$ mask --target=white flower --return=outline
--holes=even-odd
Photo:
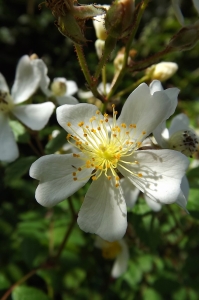
[[[111,276],[114,278],[117,278],[121,276],[127,270],[129,258],[129,251],[128,246],[124,239],[119,240],[114,242],[109,242],[104,240],[99,237],[97,237],[95,242],[95,246],[98,248],[102,250],[102,256],[106,259],[115,259],[111,272]]]
[[[40,68],[41,73],[43,74],[42,79],[40,82],[40,87],[44,94],[48,97],[55,97],[59,105],[68,104],[77,104],[78,100],[74,97],[72,95],[76,93],[78,90],[77,84],[74,81],[70,80],[65,80],[67,79],[62,77],[54,78],[54,79],[51,85],[51,89],[49,89],[50,82],[50,78],[47,75],[48,70],[47,67],[43,61],[42,60],[43,63]]]
[[[41,80],[43,79],[40,69],[43,62],[39,59],[31,59],[29,56],[25,55],[19,61],[17,66],[15,79],[10,95],[9,89],[4,77],[0,72],[0,160],[8,162],[14,161],[19,155],[17,144],[16,144],[13,133],[9,125],[9,117],[11,113],[13,115],[28,127],[34,130],[40,130],[45,126],[49,119],[52,113],[55,105],[50,102],[39,104],[17,105],[29,99],[38,88]]]
[[[166,80],[173,76],[176,72],[178,70],[178,66],[176,63],[170,62],[161,62],[155,65],[152,65],[152,66],[146,69],[146,74],[150,74],[151,80],[160,80],[161,82]]]
[[[87,232],[94,233],[109,241],[119,240],[124,236],[127,226],[125,195],[120,183],[120,177],[126,177],[130,189],[134,185],[157,202],[168,204],[174,202],[180,192],[180,183],[188,164],[188,159],[179,152],[170,150],[138,150],[143,140],[157,127],[159,123],[168,118],[175,110],[177,103],[177,97],[179,90],[175,88],[154,92],[144,83],[131,93],[124,105],[120,117],[116,120],[117,113],[113,107],[113,118],[110,123],[107,114],[102,115],[94,105],[88,104],[64,105],[57,108],[57,118],[59,123],[68,133],[68,139],[78,150],[77,154],[49,155],[42,157],[32,164],[30,171],[30,176],[41,181],[36,191],[36,198],[39,203],[45,206],[53,206],[71,195],[81,187],[91,178],[93,182],[87,192],[79,213],[77,221],[81,229]],[[110,126],[110,133],[106,128]]]
[[[176,17],[181,25],[184,26],[184,18],[180,8],[180,1],[178,0],[171,0],[173,9],[174,9],[174,14],[175,12]],[[192,0],[194,6],[198,13],[199,13],[199,0]]]
[[[189,121],[188,117],[184,114],[179,114],[173,118],[171,123],[170,128],[166,128],[166,122],[164,121],[160,124],[157,127],[153,132],[155,138],[158,144],[163,148],[169,149],[173,149],[181,152],[187,156],[191,156],[197,150],[198,146],[198,138],[194,132],[189,126]],[[186,176],[183,176],[181,184],[181,192],[177,198],[176,203],[186,210],[186,206],[188,198],[189,190],[189,184]],[[160,91],[163,89],[160,83],[155,82],[157,84],[152,83],[151,88],[155,91]]]

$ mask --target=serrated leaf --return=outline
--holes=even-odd
[[[22,286],[17,286],[12,293],[12,300],[50,300],[50,298],[42,291],[38,289],[30,287]]]

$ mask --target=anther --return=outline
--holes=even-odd
[[[84,125],[84,122],[82,121],[78,123],[78,126],[81,127]]]

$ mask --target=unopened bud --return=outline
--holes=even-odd
[[[106,14],[102,14],[104,15],[100,15],[96,16],[93,20],[93,23],[95,30],[96,35],[98,39],[102,40],[106,40],[107,36],[107,32],[105,26],[105,19],[104,21]],[[107,11],[110,7],[110,5],[103,5],[103,6]]]
[[[181,152],[185,155],[189,157],[192,157],[193,154],[198,151],[198,145],[199,141],[196,135],[193,131],[189,130],[184,130],[186,131],[179,131],[173,134],[169,140],[169,145],[171,149],[176,150]]]
[[[54,80],[51,85],[51,90],[55,96],[61,96],[65,95],[65,94],[67,90],[67,86],[65,81],[60,79],[61,80],[55,79]]]
[[[115,1],[111,6],[106,15],[105,20],[105,26],[108,33],[111,37],[119,39],[124,37],[129,33],[128,29],[131,28],[133,19],[134,5],[134,0],[121,0],[119,1]]]
[[[106,10],[102,7],[98,5],[73,5],[77,1],[69,0],[64,0],[60,1],[54,0],[46,0],[45,2],[46,6],[50,8],[52,12],[56,19],[55,23],[61,33],[65,36],[70,38],[74,42],[78,44],[83,44],[87,41],[85,37],[84,38],[85,21],[92,18],[105,13]]]
[[[123,65],[124,59],[124,50],[126,49],[122,48],[117,54],[117,55],[114,60],[114,65],[116,70],[119,71],[121,70]],[[130,56],[128,58],[128,62],[126,63],[130,64],[131,60]]]
[[[173,76],[178,69],[178,65],[176,63],[170,62],[161,62],[155,65],[152,65],[152,66],[146,69],[146,74],[149,75],[150,79],[153,80],[157,80],[161,81],[161,82],[166,80]]]
[[[198,21],[193,25],[192,25],[184,27],[173,36],[170,41],[168,45],[168,48],[175,50],[181,50],[183,51],[188,50],[193,48],[198,41],[199,39],[199,21]]]
[[[105,45],[105,41],[100,39],[97,39],[95,43],[95,47],[98,58],[100,59],[102,56]]]

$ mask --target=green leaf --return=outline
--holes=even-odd
[[[10,125],[14,134],[16,141],[20,143],[25,143],[25,144],[29,141],[30,137],[29,134],[26,129],[20,122],[12,120],[12,121],[9,122]]]
[[[6,276],[2,273],[0,273],[0,290],[6,289],[9,288],[10,284],[10,283]]]
[[[151,288],[146,288],[148,289],[144,289],[143,292],[143,298],[141,299],[146,300],[159,300],[163,299],[158,292]]]
[[[38,289],[30,287],[23,286],[19,286],[15,288],[12,294],[12,300],[50,300],[50,298],[42,291]]]
[[[194,168],[189,171],[187,175],[187,177],[189,181],[190,186],[194,188],[199,188],[199,167],[195,168]]]
[[[54,138],[51,139],[47,144],[45,148],[45,150],[46,154],[50,154],[54,153],[60,149],[66,142],[66,136],[67,134],[65,130],[61,130],[59,134]]]
[[[199,208],[198,193],[198,189],[191,189],[189,195],[189,200],[188,202],[187,209],[192,217],[197,218],[195,219],[199,219]]]
[[[9,182],[17,179],[20,178],[28,172],[31,165],[37,158],[38,157],[32,156],[28,157],[20,158],[11,164],[8,165],[5,171],[5,183],[9,184]]]
[[[76,269],[73,269],[70,273],[65,276],[64,280],[65,284],[68,287],[66,288],[73,289],[77,289],[84,280],[85,280],[86,276],[86,272],[83,270],[79,268],[74,268]]]

